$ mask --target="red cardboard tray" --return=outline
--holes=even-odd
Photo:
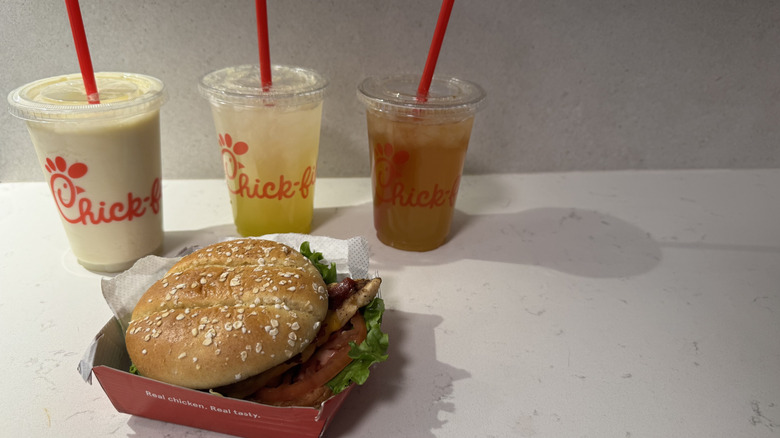
[[[100,384],[114,406],[119,412],[244,437],[314,438],[320,437],[350,391],[351,387],[325,402],[319,409],[300,407],[275,407],[221,396],[168,384],[126,372],[131,362],[124,347],[124,339],[120,325],[116,319],[112,319],[101,330],[90,349],[91,363],[82,362],[79,367],[85,379],[91,382],[89,370],[96,376]]]

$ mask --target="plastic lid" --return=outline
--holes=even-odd
[[[97,72],[95,76],[100,99],[100,104],[88,104],[81,74],[71,74],[38,80],[18,88],[8,95],[9,111],[13,116],[26,120],[39,121],[56,121],[86,119],[106,119],[131,116],[159,109],[168,98],[162,81],[153,77],[139,74],[112,72]]]
[[[200,80],[199,87],[200,94],[213,103],[220,103],[249,106],[262,106],[270,104],[278,106],[296,106],[321,101],[328,83],[324,77],[312,70],[297,67],[272,65],[272,86],[266,90],[261,86],[259,65],[241,65],[217,70],[207,74]]]
[[[417,88],[420,80],[419,75],[406,74],[383,77],[370,77],[363,80],[358,87],[358,98],[370,109],[400,116],[421,117],[437,117],[471,115],[480,109],[486,96],[485,91],[475,83],[455,78],[445,78],[434,76],[429,90],[429,94],[425,100],[417,99]]]

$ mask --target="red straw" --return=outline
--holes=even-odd
[[[267,9],[265,0],[256,0],[256,7],[258,39],[259,45],[260,65],[261,83],[264,90],[268,90],[272,84],[268,30]]]
[[[432,80],[437,61],[446,30],[449,19],[453,6],[454,0],[443,0],[442,5],[435,30],[432,42],[429,51],[424,70],[418,87],[417,96],[418,100],[425,101],[427,97]]]
[[[91,104],[100,104],[99,96],[96,84],[88,45],[85,33],[78,0],[65,0],[66,5],[80,68],[87,96],[87,101]]]

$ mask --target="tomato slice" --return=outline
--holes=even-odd
[[[279,404],[300,399],[312,391],[323,386],[341,372],[352,360],[348,355],[351,348],[349,342],[362,343],[366,338],[367,332],[366,323],[359,311],[350,320],[351,328],[341,330],[333,334],[326,343],[319,347],[309,360],[302,364],[299,373],[292,382],[283,383],[275,387],[267,387],[259,389],[250,399],[267,404]]]

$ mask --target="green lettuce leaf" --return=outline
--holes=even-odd
[[[388,358],[388,335],[382,332],[381,327],[382,316],[385,309],[383,299],[377,297],[365,307],[363,315],[367,325],[367,339],[359,345],[354,342],[350,342],[351,349],[348,355],[354,360],[326,385],[336,394],[347,388],[352,382],[362,385],[368,378],[370,365],[384,361]]]
[[[310,243],[307,241],[301,244],[300,250],[301,254],[308,258],[318,270],[322,276],[325,283],[330,284],[337,281],[336,264],[332,263],[329,265],[322,263],[323,257],[322,252],[313,252],[310,248]]]

